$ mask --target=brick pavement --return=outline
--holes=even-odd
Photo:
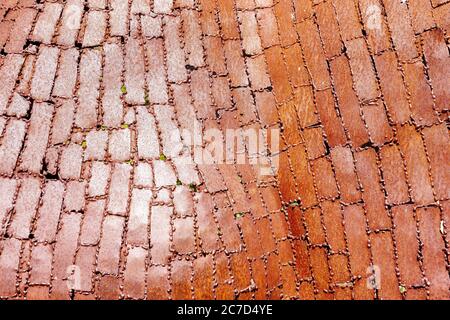
[[[0,0],[0,299],[446,299],[450,298],[449,257],[450,243],[449,144],[448,121],[450,95],[449,44],[450,2],[446,0],[72,0],[62,1]],[[227,128],[281,128],[280,170],[274,178],[260,177],[257,166],[246,164],[186,164],[177,160],[177,146],[185,141],[182,129],[190,129],[197,122],[203,131],[214,128],[223,134]],[[194,157],[192,148],[183,156]]]

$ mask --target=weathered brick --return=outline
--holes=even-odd
[[[127,42],[126,46],[125,67],[125,99],[127,103],[132,104],[144,104],[145,102],[144,95],[145,81],[144,58],[144,53],[143,48],[139,41],[131,37]]]
[[[100,241],[100,247],[98,255],[98,262],[97,268],[100,272],[108,274],[116,275],[118,273],[119,265],[120,249],[122,241],[122,236],[124,225],[124,218],[115,216],[107,216],[104,220],[103,224],[102,233],[102,237]]]
[[[75,122],[79,127],[86,128],[91,128],[95,126],[97,122],[98,113],[97,109],[99,94],[101,71],[101,54],[96,50],[87,50],[82,52],[79,68],[79,85],[77,93],[78,99],[78,105]]]
[[[341,194],[341,199],[345,202],[350,203],[358,201],[361,197],[361,193],[359,189],[359,186],[356,174],[356,170],[353,161],[353,156],[350,149],[346,147],[335,147],[331,152],[332,161],[335,169],[336,178],[338,183]]]
[[[421,208],[417,209],[417,217],[420,234],[420,238],[423,244],[422,250],[425,275],[430,283],[430,296],[434,299],[448,299],[449,297],[450,279],[447,271],[444,250],[445,245],[442,236],[439,231],[441,221],[440,216],[440,212],[438,208],[432,207],[434,208]]]
[[[82,0],[68,0],[65,5],[62,14],[60,26],[58,30],[57,43],[61,45],[68,46],[72,46],[75,42],[81,25],[81,21],[84,9]]]
[[[358,100],[351,84],[351,75],[349,66],[345,56],[340,56],[331,62],[331,70],[334,80],[334,84],[343,121],[351,140],[355,146],[360,146],[368,141],[368,134],[364,126],[364,124],[360,116],[360,110]]]
[[[319,3],[315,8],[316,15],[319,28],[324,47],[324,50],[327,58],[334,56],[339,55],[343,48],[343,44],[340,37],[338,36],[339,32],[339,27],[336,15],[335,14],[335,10],[331,1]]]
[[[20,14],[15,21],[14,25],[11,30],[10,34],[15,36],[10,37],[9,41],[4,48],[5,52],[10,53],[18,53],[22,52],[23,48],[26,43],[27,38],[31,30],[33,23],[35,17],[37,12],[31,8],[25,8],[20,10]],[[5,35],[7,34],[5,31]]]
[[[164,68],[164,53],[163,44],[162,40],[158,39],[154,39],[149,41],[146,46],[148,63],[149,63],[148,67],[147,80],[149,96],[148,98],[149,102],[154,103],[166,103],[168,99],[167,87],[166,82],[166,72]]]
[[[248,79],[245,70],[246,70],[245,66],[244,57],[243,59],[240,43],[238,40],[227,40],[224,45],[224,53],[227,64],[227,67],[232,86],[244,86],[248,85]]]
[[[62,11],[63,5],[59,3],[46,3],[44,9],[40,15],[39,15],[31,37],[31,40],[41,42],[47,44],[51,44],[55,29],[56,25]]]
[[[89,184],[88,191],[89,196],[98,196],[105,195],[110,172],[110,166],[102,162],[93,162],[91,169],[91,176]]]
[[[33,247],[32,252],[30,264],[31,265],[30,280],[30,284],[36,284],[49,285],[50,283],[51,272],[52,264],[52,248],[50,245],[38,244],[37,246]]]
[[[392,140],[393,136],[392,130],[389,124],[385,109],[384,108],[383,103],[379,102],[375,104],[362,107],[363,111],[364,119],[369,132],[370,138],[374,145],[382,145],[387,142]]]
[[[132,194],[130,208],[128,225],[127,242],[129,245],[138,246],[148,246],[148,240],[147,231],[149,220],[150,208],[150,204],[152,193],[150,190],[133,189]]]
[[[172,264],[171,274],[172,282],[172,299],[179,300],[188,300],[192,299],[192,288],[191,282],[192,264],[190,261],[182,260],[175,260]]]
[[[59,172],[62,179],[78,179],[81,173],[82,157],[83,150],[81,146],[77,144],[71,144],[64,149],[61,155]]]
[[[316,184],[318,196],[321,198],[333,198],[338,196],[338,191],[335,178],[334,173],[331,166],[331,161],[324,157],[313,161],[312,164],[312,169],[314,173],[315,177]]]
[[[129,195],[129,187],[131,172],[131,166],[127,164],[117,163],[113,167],[109,192],[109,199],[107,208],[108,212],[115,214],[121,215],[125,215],[127,210],[128,201]]]
[[[12,296],[16,294],[16,278],[19,265],[20,253],[21,247],[21,243],[18,239],[10,238],[2,241],[2,246],[3,248],[0,257],[0,269],[2,276],[0,279],[0,296]]]
[[[187,81],[187,74],[185,66],[185,55],[183,50],[180,45],[179,30],[181,19],[178,17],[164,17],[165,23],[164,29],[165,43],[167,57],[166,57],[168,73],[168,77],[169,81],[178,83]]]
[[[2,165],[0,169],[0,173],[8,175],[12,174],[16,166],[17,160],[23,144],[26,132],[26,123],[22,121],[18,120],[11,120],[6,127],[4,135],[1,143],[0,150],[0,162]]]
[[[80,276],[79,285],[77,289],[81,291],[91,291],[93,286],[94,275],[97,249],[96,247],[80,247],[77,252],[76,259],[76,264],[80,269]]]
[[[423,47],[424,53],[427,63],[429,76],[430,76],[434,95],[436,100],[436,106],[439,111],[448,110],[448,103],[450,96],[450,90],[448,86],[447,76],[450,72],[450,68],[448,62],[448,50],[442,30],[437,29],[426,33],[425,32]]]
[[[333,251],[345,250],[346,244],[344,235],[343,216],[341,207],[339,202],[333,201],[325,201],[321,203],[321,207],[323,212],[323,219],[325,230],[327,237],[327,241]]]
[[[262,47],[266,48],[280,44],[277,22],[273,8],[266,8],[262,9],[259,9],[256,11],[259,27],[259,31]]]
[[[412,64],[404,64],[404,71],[405,79],[409,92],[411,105],[412,117],[418,125],[429,125],[437,121],[433,108],[434,105],[430,88],[426,81],[424,70],[422,63],[417,62]]]
[[[393,0],[383,0],[385,11],[386,9],[387,19],[388,23],[391,29],[391,35],[393,43],[401,61],[411,59],[417,56],[417,48],[415,47],[414,34],[411,25],[411,21],[406,3]]]
[[[345,132],[340,118],[339,117],[336,112],[336,107],[334,99],[331,90],[326,90],[322,91],[318,91],[316,94],[316,104],[320,119],[324,128],[323,128],[327,138],[327,141],[330,147],[333,147],[344,144],[346,140]]]
[[[382,299],[393,299],[397,300],[401,299],[401,293],[400,295],[399,284],[396,275],[394,256],[394,251],[392,238],[389,233],[384,233],[380,234],[370,234],[371,247],[373,254],[373,263],[380,268],[380,287],[378,291],[379,297]]]
[[[138,152],[139,158],[144,159],[154,158],[160,155],[159,151],[158,136],[156,129],[155,118],[148,111],[145,107],[141,106],[137,108],[137,142]]]
[[[58,60],[59,51],[58,48],[52,47],[42,46],[39,55],[35,65],[35,72],[32,80],[31,87],[31,94],[34,99],[42,101],[49,100],[51,91],[53,86],[53,81],[55,76]]]
[[[372,65],[371,59],[365,43],[363,39],[360,38],[345,42],[345,44],[349,58],[350,66],[352,73],[356,92],[361,100],[372,100],[379,96],[379,93],[375,75]]]
[[[434,198],[431,186],[430,178],[428,172],[428,166],[429,166],[424,148],[423,142],[419,133],[410,125],[401,126],[397,131],[397,135],[399,142],[401,151],[404,157],[406,164],[408,179],[411,186],[411,193],[413,201],[419,204],[426,204],[434,202]]]
[[[316,89],[320,90],[328,88],[330,85],[330,79],[325,55],[322,47],[318,28],[317,27],[312,20],[307,20],[297,24],[297,32],[299,33],[306,65],[311,75],[313,85]]]
[[[173,209],[169,207],[161,206],[153,206],[151,212],[151,219],[150,223],[151,227],[150,235],[151,255],[151,262],[158,264],[166,264],[170,255],[170,242],[171,232],[170,217],[173,213]]]
[[[65,50],[62,50],[57,73],[54,86],[52,95],[54,96],[67,98],[72,97],[76,83],[77,77],[77,67],[79,55],[79,51],[75,49],[69,49]]]
[[[431,167],[431,173],[433,181],[433,186],[439,199],[444,199],[449,198],[450,191],[448,187],[450,181],[449,170],[444,168],[448,168],[449,150],[449,137],[447,129],[443,124],[426,128],[422,131],[423,133],[425,144]]]
[[[303,207],[308,207],[316,204],[317,202],[316,194],[315,194],[313,182],[313,177],[311,173],[310,165],[307,160],[306,152],[304,146],[300,145],[295,147],[289,152],[291,157],[293,171],[296,176],[296,181],[299,187],[298,193],[299,193],[302,203]]]
[[[361,13],[362,21],[364,25],[364,28],[367,34],[367,39],[370,51],[377,54],[390,48],[390,39],[386,22],[384,16],[383,12],[383,8],[379,0],[359,0],[359,5]]]
[[[269,74],[271,78],[275,96],[278,102],[280,103],[284,102],[289,99],[292,93],[292,90],[288,80],[286,77],[287,70],[283,60],[282,51],[280,47],[276,46],[266,49],[265,52],[266,60],[268,68]]]
[[[124,273],[124,292],[126,296],[136,299],[140,299],[144,298],[145,292],[146,263],[147,251],[141,248],[137,247],[138,248],[131,248],[128,253],[126,265]]]
[[[291,83],[294,88],[310,84],[309,75],[307,70],[303,62],[302,55],[302,51],[300,45],[297,43],[283,50],[287,70],[289,79]]]
[[[83,245],[95,245],[99,243],[100,237],[100,232],[102,224],[103,218],[103,212],[105,205],[105,200],[96,200],[88,202],[84,216],[81,230],[80,239],[80,243]]]
[[[386,146],[381,149],[380,153],[381,163],[381,167],[383,174],[384,186],[387,194],[386,199],[389,204],[397,204],[407,202],[409,199],[408,191],[408,187],[404,170],[404,165],[399,150],[397,146]]]
[[[34,103],[29,126],[24,150],[22,151],[20,169],[36,173],[40,172],[48,141],[48,134],[49,136],[51,118],[53,113],[53,106],[46,103]]]
[[[168,279],[169,275],[169,271],[166,267],[158,266],[153,266],[149,268],[147,275],[147,295],[148,299],[155,300],[165,300],[169,298],[168,292],[170,289],[170,284]]]

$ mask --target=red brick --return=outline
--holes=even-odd
[[[412,116],[417,125],[429,125],[434,123],[437,119],[436,115],[433,109],[434,102],[433,104],[432,94],[426,80],[422,63],[417,62],[412,64],[405,64],[404,67],[405,80],[409,91],[410,97]]]
[[[258,27],[255,13],[250,11],[244,11],[237,14],[240,22],[240,26],[242,41],[242,45],[244,50],[247,55],[255,55],[261,53],[262,49],[261,45],[261,41],[258,34]]]
[[[308,128],[304,130],[302,134],[308,154],[308,159],[315,159],[324,155],[326,151],[323,141],[323,130],[319,127],[312,128]]]
[[[168,279],[169,275],[169,271],[166,267],[158,266],[153,266],[149,268],[147,276],[147,296],[149,300],[166,300],[169,298],[168,291],[170,288],[169,280]]]
[[[421,33],[427,29],[431,29],[434,25],[431,2],[425,1],[425,2],[418,0],[412,0],[408,2],[408,7],[411,18],[412,25],[416,33]]]
[[[379,96],[378,88],[374,71],[372,66],[372,62],[364,40],[360,38],[349,41],[345,43],[347,50],[347,54],[348,54],[356,92],[360,100],[372,100]]]
[[[340,250],[345,250],[346,244],[344,234],[343,218],[342,211],[341,207],[339,203],[335,201],[325,201],[321,203],[321,207],[323,212],[323,218],[324,226],[327,237],[327,243],[331,246],[331,250],[336,252]]]
[[[215,290],[217,300],[218,299],[234,299],[234,294],[230,279],[230,272],[228,267],[229,259],[225,254],[221,252],[215,255],[215,278],[218,285]]]
[[[336,108],[334,98],[332,94],[331,90],[325,90],[323,91],[318,91],[316,94],[316,105],[320,116],[320,120],[324,128],[328,143],[330,147],[334,147],[345,143],[346,139],[345,133],[340,119],[336,112]]]
[[[93,286],[93,274],[95,270],[96,255],[97,249],[96,247],[80,247],[77,252],[76,261],[76,265],[80,268],[80,272],[79,287],[75,289],[83,291],[91,291]]]
[[[187,56],[187,60],[188,64],[195,67],[199,67],[204,65],[203,56],[203,48],[201,40],[201,28],[199,22],[199,15],[196,11],[192,10],[183,10],[181,13],[183,24],[183,29],[185,38],[184,40],[185,44],[184,48]]]
[[[338,36],[339,32],[339,27],[337,19],[335,14],[335,10],[333,5],[331,1],[319,3],[315,8],[316,16],[321,36],[324,46],[324,50],[327,58],[339,55],[343,49],[343,45],[340,37]]]
[[[191,284],[191,278],[192,270],[191,272],[192,267],[191,262],[184,260],[176,260],[172,262],[171,276],[172,280],[172,299],[177,300],[188,300],[192,299]]]
[[[313,85],[315,89],[320,90],[328,88],[330,85],[330,81],[327,63],[324,52],[322,48],[318,29],[311,19],[302,22],[297,25],[297,31],[300,36],[306,65],[311,75]]]
[[[443,124],[426,128],[422,131],[423,133],[425,144],[431,167],[431,174],[433,182],[433,186],[437,196],[440,199],[445,199],[450,197],[450,191],[448,187],[450,180],[450,171],[448,167],[449,151],[449,137],[447,129]]]
[[[450,14],[449,5],[448,3],[433,9],[433,15],[438,27],[445,31],[448,35],[448,33],[450,29]]]
[[[396,242],[397,254],[397,260],[401,282],[407,286],[418,285],[422,283],[422,276],[419,264],[419,244],[417,238],[416,221],[414,216],[413,207],[410,205],[403,205],[405,206],[393,207],[392,212],[393,220],[395,225],[394,232]]]
[[[359,4],[364,28],[367,34],[367,39],[370,51],[375,54],[378,54],[383,51],[390,48],[390,39],[387,26],[383,12],[383,8],[379,0],[359,0]]]
[[[22,52],[23,48],[26,43],[27,38],[30,32],[37,12],[31,8],[25,8],[20,10],[20,14],[15,21],[14,25],[11,30],[10,34],[15,36],[10,37],[10,38],[4,49],[8,53],[17,53]],[[7,34],[5,31],[5,35]]]
[[[88,203],[86,207],[81,230],[80,239],[80,243],[83,245],[95,245],[99,243],[100,237],[100,232],[103,219],[103,212],[105,204],[105,200],[96,200]]]
[[[300,45],[297,43],[283,50],[287,70],[289,79],[291,83],[294,88],[301,86],[310,84],[309,75],[303,62],[302,55],[302,51]]]
[[[434,200],[428,169],[429,165],[427,159],[422,140],[420,135],[411,125],[406,125],[399,128],[397,132],[400,149],[404,157],[406,164],[408,179],[411,186],[411,193],[413,201],[419,204],[426,204],[434,202]]]
[[[208,71],[204,69],[200,69],[192,72],[191,75],[191,89],[193,100],[194,106],[196,110],[197,117],[202,119],[210,117],[213,118],[213,113],[212,102],[210,93],[211,93]]]
[[[57,181],[49,181],[43,190],[43,194],[42,203],[39,209],[38,214],[38,219],[35,232],[35,237],[40,241],[54,241],[56,235],[59,218],[63,200],[64,186],[61,182]]]
[[[340,27],[343,40],[346,41],[361,36],[361,25],[359,21],[357,9],[356,4],[353,0],[332,0],[336,11],[337,17]]]
[[[438,208],[419,208],[417,211],[417,216],[420,234],[420,238],[423,244],[422,250],[425,275],[430,283],[430,295],[432,299],[448,299],[449,295],[450,281],[448,272],[446,268],[446,263],[444,250],[445,246],[442,236],[439,231],[441,221],[440,216],[440,212]]]
[[[274,9],[275,15],[278,21],[278,29],[282,46],[285,47],[291,45],[297,41],[297,36],[294,24],[294,20],[293,16],[294,12],[294,9],[290,0],[281,0],[275,4]]]
[[[295,11],[296,21],[299,22],[303,20],[312,16],[313,12],[313,2],[310,0],[294,0],[293,3],[294,3]]]
[[[140,299],[144,298],[145,292],[146,265],[147,251],[141,248],[137,247],[135,248],[131,248],[128,253],[126,265],[124,273],[124,294],[129,297],[136,299]]]
[[[69,49],[61,51],[59,66],[53,90],[53,96],[68,98],[73,95],[77,77],[77,66],[79,55],[79,51],[75,49]]]
[[[59,51],[57,48],[53,47],[42,46],[40,50],[38,58],[35,65],[35,70],[33,78],[31,85],[31,94],[34,99],[41,101],[48,100],[51,92],[56,71],[58,60]]]
[[[31,265],[30,280],[29,278],[31,284],[37,284],[48,285],[50,284],[50,280],[52,264],[52,246],[40,244],[32,248],[32,254],[30,264]]]
[[[173,241],[174,245],[174,250],[179,254],[187,254],[195,251],[196,246],[195,244],[194,221],[192,217],[185,217],[187,218],[175,219],[173,223],[174,229]]]
[[[258,55],[260,56],[250,58],[249,56],[246,60],[247,70],[249,74],[249,79],[253,90],[260,90],[265,88],[270,87],[271,83],[268,74],[267,64],[266,64],[264,55]]]
[[[362,107],[363,111],[364,119],[368,129],[371,141],[376,145],[382,145],[387,142],[393,140],[393,133],[391,128],[389,124],[385,109],[382,103],[378,102],[377,104],[365,106]]]
[[[21,245],[21,241],[11,238],[2,241],[2,251],[0,255],[0,269],[2,276],[0,279],[0,296],[14,296],[16,293],[16,280],[19,264]]]
[[[226,74],[226,68],[223,45],[221,39],[218,37],[204,37],[204,44],[206,56],[206,62],[209,67],[210,71],[216,74]]]
[[[366,150],[362,151],[355,154],[356,166],[357,172],[364,191],[362,195],[365,205],[369,226],[372,229],[376,229],[389,228],[391,225],[384,203],[384,195],[381,188],[379,171],[377,165],[377,155],[371,148]]]
[[[433,92],[436,100],[436,106],[439,111],[448,110],[448,102],[450,98],[450,92],[448,85],[447,77],[450,72],[450,68],[448,62],[448,48],[445,41],[445,37],[442,30],[438,29],[425,33],[423,46],[424,54],[427,62],[429,77],[430,75]]]
[[[387,52],[374,58],[380,81],[380,83],[384,99],[387,107],[388,113],[395,123],[403,123],[409,119],[410,112],[409,109],[409,104],[407,98],[405,86],[404,86],[401,73],[399,69],[395,55],[393,52]]]
[[[149,209],[152,194],[150,190],[137,189],[133,189],[132,194],[127,231],[127,244],[135,246],[142,246],[144,247],[148,245],[148,239],[147,232],[149,220],[150,208]]]
[[[147,80],[149,96],[148,98],[150,103],[166,103],[168,99],[167,88],[165,81],[166,77],[166,73],[164,67],[164,55],[163,44],[162,40],[158,39],[153,39],[148,42],[146,46],[148,62],[149,63],[148,67]]]
[[[310,251],[311,263],[314,274],[314,279],[316,287],[319,290],[318,295],[318,299],[324,299],[325,295],[323,290],[329,290],[330,275],[329,270],[327,256],[325,249],[319,248],[315,248]]]
[[[347,129],[349,136],[355,147],[363,144],[368,141],[368,134],[364,126],[362,119],[357,115],[360,115],[360,110],[358,100],[352,86],[350,69],[347,61],[344,56],[340,56],[331,62],[331,70],[333,75],[335,88],[342,117],[344,124]]]
[[[127,41],[125,49],[126,54],[125,57],[125,81],[126,93],[125,100],[130,104],[144,104],[145,100],[144,99],[145,76],[144,63],[144,52],[143,47],[139,41],[131,38]]]
[[[196,230],[201,246],[204,251],[212,251],[217,249],[218,234],[218,230],[214,220],[214,216],[213,212],[214,208],[213,205],[212,198],[204,193],[199,193],[195,198],[195,210],[197,213],[197,217],[198,229]],[[230,229],[233,230],[233,229],[230,225]]]
[[[101,298],[107,300],[111,300],[118,299],[120,294],[119,287],[119,280],[117,277],[113,276],[104,276],[100,278],[98,288],[98,293]]]
[[[262,9],[259,9],[256,11],[259,28],[259,32],[261,39],[261,43],[264,48],[267,48],[276,45],[280,44],[277,21],[274,13],[273,8],[266,8]]]
[[[298,127],[298,121],[295,102],[292,100],[284,104],[279,107],[279,113],[283,131],[281,132],[282,136],[282,141],[283,145],[281,145],[281,149],[284,149],[289,146],[294,145],[301,143],[302,139],[300,135],[300,131]]]
[[[239,33],[237,19],[235,10],[234,6],[234,2],[228,1],[217,1],[218,15],[221,26],[221,31],[223,39],[239,38]]]
[[[283,62],[282,49],[277,46],[265,50],[266,61],[272,81],[272,84],[274,88],[275,97],[279,103],[286,101],[292,94],[292,90],[288,80],[285,75],[286,75],[287,71],[286,67]]]
[[[244,86],[248,85],[248,79],[245,70],[245,66],[244,59],[242,55],[242,52],[239,41],[235,40],[229,40],[225,42],[224,49],[225,59],[226,57],[228,71],[232,86]]]
[[[290,153],[293,171],[296,176],[296,181],[299,187],[298,193],[299,193],[302,203],[303,207],[307,207],[317,204],[317,199],[314,190],[313,181],[313,177],[307,161],[306,153],[303,146],[294,147]]]
[[[99,246],[100,247],[97,260],[97,269],[101,272],[106,274],[117,275],[119,270],[119,266],[120,250],[122,242],[122,235],[124,227],[124,218],[110,215],[105,218],[103,222],[102,235]]]
[[[335,147],[331,152],[332,161],[334,166],[337,181],[341,194],[341,199],[345,202],[350,203],[355,202],[361,199],[361,194],[359,188],[355,167],[353,161],[353,156],[350,149],[346,147]]]
[[[319,198],[334,198],[338,197],[338,191],[334,174],[333,169],[332,171],[331,161],[326,158],[320,158],[312,162],[312,169],[314,173],[316,182],[317,192]]]
[[[31,38],[34,41],[41,42],[49,45],[52,41],[56,25],[61,14],[62,8],[64,6],[59,3],[47,3],[41,13],[38,17]]]
[[[203,33],[206,35],[217,35],[219,32],[219,27],[216,20],[217,5],[215,1],[203,0],[199,0],[199,3],[202,9],[200,17],[200,21],[202,28]]]
[[[213,297],[213,260],[211,254],[206,256],[200,257],[195,260],[193,265],[194,269],[193,285],[194,289],[194,296],[195,300],[211,300]]]
[[[51,299],[69,299],[69,291],[76,288],[77,283],[76,278],[72,278],[76,281],[70,281],[72,272],[72,269],[75,273],[77,269],[72,267],[77,247],[77,240],[80,229],[81,218],[81,214],[77,213],[73,213],[71,214],[66,214],[62,216],[54,250],[54,257],[52,273],[52,284]]]
[[[155,111],[156,119],[159,123],[161,133],[161,137],[163,149],[163,153],[168,157],[173,158],[177,157],[182,150],[183,144],[182,145],[179,129],[177,124],[175,121],[174,111],[172,107],[164,106],[155,106],[154,111]]]
[[[411,20],[408,11],[407,4],[394,0],[383,0],[384,6],[386,11],[388,24],[389,24],[393,43],[401,61],[411,59],[417,56],[417,50],[415,46],[414,35],[411,25]]]
[[[401,293],[400,295],[399,284],[396,275],[393,244],[391,235],[388,233],[384,233],[380,234],[371,234],[370,238],[373,255],[373,260],[374,266],[378,266],[380,269],[380,287],[378,290],[378,294],[381,299],[401,299]]]
[[[163,264],[167,263],[170,254],[169,250],[170,246],[170,234],[171,232],[170,217],[172,214],[172,209],[168,207],[158,206],[153,206],[151,213],[151,223],[150,221],[151,228],[150,235],[151,255],[151,261],[154,263]]]
[[[406,202],[409,200],[408,189],[404,168],[404,164],[397,146],[384,146],[380,152],[381,166],[383,174],[384,186],[387,194],[386,199],[388,204],[397,204]]]
[[[281,276],[283,283],[282,291],[283,293],[283,297],[288,298],[296,298],[298,295],[297,288],[296,290],[297,283],[294,269],[292,266],[288,265],[285,265],[281,266]]]
[[[79,66],[80,70],[79,81],[79,87],[77,92],[78,98],[78,105],[75,123],[82,128],[91,128],[95,126],[97,122],[97,110],[101,71],[101,54],[95,50],[87,50],[82,53]]]
[[[242,290],[246,288],[250,285],[251,281],[251,277],[249,267],[249,263],[243,252],[235,254],[231,256],[231,267],[232,273],[234,277],[234,285],[237,290]]]
[[[311,244],[321,244],[326,242],[325,235],[322,224],[322,216],[321,212],[319,208],[313,208],[305,211],[304,215],[305,219],[306,226],[308,231],[308,237]]]

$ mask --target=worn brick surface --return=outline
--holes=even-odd
[[[69,1],[0,0],[0,273],[0,299],[396,299],[449,299],[449,127],[449,0],[201,0]],[[267,141],[258,141],[262,149],[254,150],[248,140],[253,129],[280,129],[279,149],[276,134],[266,131]],[[275,175],[263,175],[261,163],[249,163],[257,154],[269,152]],[[214,150],[214,142],[230,142],[227,129],[242,129],[233,145]],[[226,163],[197,152],[207,150],[210,154],[233,150],[238,156],[226,155]]]

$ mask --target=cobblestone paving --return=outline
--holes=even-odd
[[[450,0],[64,0],[58,1],[0,0],[0,297],[7,299],[213,299],[450,299],[449,256],[450,188],[448,116],[450,96],[449,46]],[[257,166],[248,164],[188,165],[176,161],[173,135],[182,141],[182,129],[190,129],[197,120],[203,130],[235,128],[281,128],[280,170],[275,177],[259,176]]]

